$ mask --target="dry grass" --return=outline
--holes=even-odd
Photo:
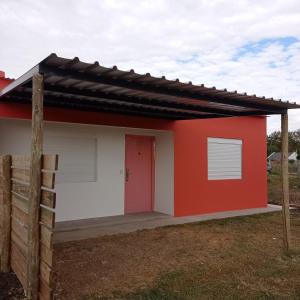
[[[281,233],[282,233],[281,217],[279,213],[260,215],[154,229],[87,240],[83,242],[73,242],[57,245],[55,249],[55,270],[57,283],[55,290],[57,299],[120,299],[140,300],[179,299],[300,299],[300,215],[293,215],[292,225],[293,231],[293,252],[287,255],[282,249]]]
[[[91,300],[100,299],[153,300],[206,299],[300,299],[300,213],[292,213],[293,252],[286,254],[282,249],[282,230],[281,215],[278,213],[237,218],[161,228],[98,238],[79,242],[73,242],[57,245],[55,251],[56,295],[57,299]],[[280,165],[275,165],[268,177],[270,203],[281,204],[281,194]],[[300,181],[298,177],[290,175],[290,193],[291,203],[300,204]]]
[[[273,165],[272,172],[268,175],[269,195],[269,202],[272,203],[277,204],[281,204],[282,198],[281,178],[280,171],[280,164],[278,163],[273,163]],[[300,205],[300,179],[298,176],[294,175],[290,175],[290,202],[293,204]],[[289,171],[292,172],[296,172],[295,165],[293,164],[289,166]]]

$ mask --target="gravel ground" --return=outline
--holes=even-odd
[[[25,299],[25,298],[22,287],[16,276],[12,273],[0,273],[0,300],[16,300]]]

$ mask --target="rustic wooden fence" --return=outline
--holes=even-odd
[[[55,179],[55,175],[58,165],[58,155],[42,155],[41,179],[40,210],[38,215],[39,233],[39,258],[37,278],[32,278],[32,272],[30,271],[32,267],[29,254],[32,246],[30,239],[29,229],[30,215],[30,156],[7,156],[0,156],[0,215],[1,217],[0,238],[1,271],[6,272],[12,269],[20,281],[26,293],[32,282],[37,282],[38,290],[38,297],[33,298],[44,300],[49,300],[53,298],[52,293],[52,279],[53,245],[52,240],[55,221],[55,203],[56,195],[54,191]]]

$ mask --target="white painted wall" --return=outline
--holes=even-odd
[[[63,123],[46,122],[44,136],[44,154],[50,148],[47,144],[47,137],[68,137],[95,138],[97,142],[97,178],[96,182],[56,183],[57,201],[56,220],[61,221],[117,215],[124,214],[124,172],[125,150],[125,134],[149,135],[155,136],[156,140],[155,171],[155,211],[173,215],[174,207],[174,177],[173,167],[174,163],[173,142],[173,136],[171,132],[163,131],[100,126]],[[30,121],[5,119],[0,119],[0,154],[21,154],[30,153],[30,142],[31,136]]]
[[[170,133],[162,133],[156,135],[155,164],[155,193],[154,210],[160,212],[171,215],[174,215],[174,150],[173,135]]]

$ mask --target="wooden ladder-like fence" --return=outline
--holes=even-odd
[[[52,286],[53,243],[53,234],[55,222],[55,217],[56,195],[54,191],[55,183],[55,173],[58,167],[58,155],[42,155],[41,181],[41,189],[39,219],[39,257],[38,272],[36,272],[38,278],[34,278],[30,271],[31,263],[29,255],[32,245],[29,240],[30,202],[30,156],[12,155],[0,156],[0,259],[1,272],[9,272],[11,269],[15,273],[22,285],[26,295],[28,290],[28,286],[37,281],[38,291],[38,297],[35,299],[46,300],[53,299]]]

